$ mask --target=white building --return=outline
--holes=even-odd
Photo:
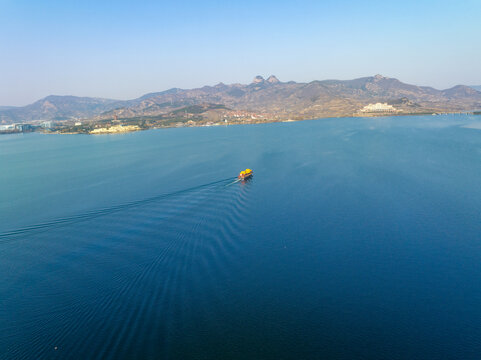
[[[378,103],[374,104],[370,104],[363,107],[360,111],[361,112],[371,113],[386,112],[397,112],[397,109],[393,107],[393,106],[386,103]]]
[[[15,129],[15,124],[10,124],[6,125],[0,125],[0,131],[16,130]]]

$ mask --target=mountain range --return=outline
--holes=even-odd
[[[333,80],[313,81],[308,83],[282,82],[273,75],[265,79],[261,76],[256,76],[250,84],[220,84],[193,89],[183,89],[175,88],[165,91],[147,94],[132,100],[119,100],[84,97],[51,95],[27,106],[19,107],[0,107],[0,123],[19,123],[40,120],[66,121],[110,119],[114,117],[126,119],[147,116],[155,116],[171,113],[193,105],[216,104],[230,111],[245,111],[262,114],[269,114],[278,118],[304,119],[335,116],[350,116],[368,103],[387,102],[406,113],[447,112],[468,111],[481,109],[481,92],[472,87],[460,85],[444,90],[439,90],[429,87],[406,84],[396,79],[378,75],[351,80]]]

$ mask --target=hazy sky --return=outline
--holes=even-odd
[[[458,1],[302,1],[264,0],[220,1],[137,1],[0,0],[0,105],[25,105],[50,94],[107,97],[121,99],[134,98],[148,92],[159,91],[174,87],[189,88],[218,83],[249,83],[254,76],[275,74],[281,81],[305,81],[328,79],[350,79],[379,73],[409,83],[445,88],[458,84],[481,84],[481,0]]]

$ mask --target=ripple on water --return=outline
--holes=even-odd
[[[23,284],[29,278],[34,286],[24,289],[7,285],[2,317],[8,319],[1,328],[3,334],[0,338],[0,344],[11,344],[10,338],[16,338],[15,345],[8,348],[8,356],[27,358],[33,353],[42,359],[69,353],[85,358],[112,358],[139,356],[138,349],[142,349],[142,356],[169,355],[169,343],[195,314],[203,314],[201,318],[207,318],[207,312],[212,311],[212,301],[218,302],[223,295],[219,289],[226,280],[229,271],[242,251],[242,223],[248,211],[249,184],[235,184],[225,186],[229,181],[224,180],[171,194],[159,196],[86,213],[0,234],[5,254],[17,249],[15,243],[29,244],[31,252],[28,257],[34,259],[30,266],[20,269],[17,280]],[[10,310],[14,312],[7,316],[5,312]]]

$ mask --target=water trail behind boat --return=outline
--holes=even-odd
[[[242,180],[240,179],[236,179],[230,183],[226,184],[225,187],[227,187],[236,183]]]
[[[224,179],[169,193],[165,194],[161,194],[144,199],[132,201],[100,209],[89,211],[79,214],[66,217],[61,217],[51,221],[41,223],[20,228],[0,233],[0,241],[6,239],[29,234],[35,232],[40,232],[66,225],[82,221],[93,219],[102,216],[108,215],[119,211],[141,206],[171,197],[212,187],[222,187],[225,183],[233,178]],[[235,181],[226,185],[231,185],[238,181],[240,181],[237,178]]]

